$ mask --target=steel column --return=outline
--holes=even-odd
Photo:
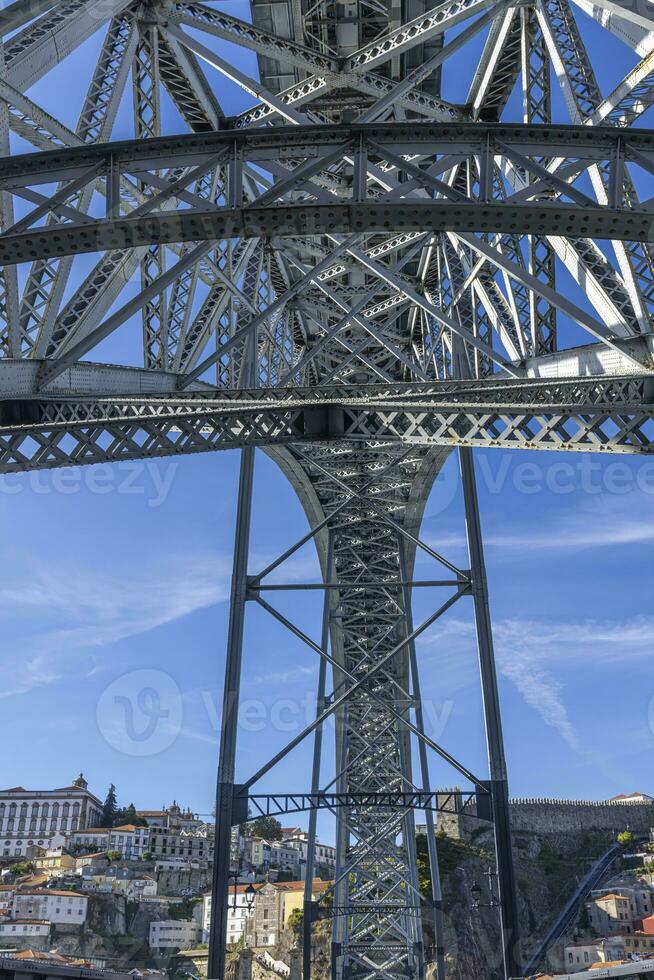
[[[471,569],[474,608],[489,765],[501,918],[504,971],[506,979],[521,976],[520,934],[509,815],[507,770],[504,749],[500,709],[481,526],[472,452],[471,448],[460,448],[459,453],[465,511],[467,540]]]
[[[212,980],[224,980],[225,975],[231,840],[234,811],[234,790],[237,732],[245,609],[247,598],[247,572],[251,519],[255,448],[247,448],[242,451],[239,484],[227,649],[215,815],[215,842],[212,887],[212,907],[208,962],[208,977]]]
[[[310,814],[309,821],[303,912],[303,980],[311,980],[312,891],[315,857],[315,844],[318,809],[313,809]],[[318,793],[320,786],[320,779],[323,731],[321,724],[316,730],[314,740],[311,789],[312,793]],[[321,644],[322,651],[326,652],[329,643],[330,613],[332,601],[332,591],[326,588],[324,596]],[[318,717],[324,710],[325,702],[327,659],[321,656],[320,660],[316,704],[316,713]],[[331,584],[333,569],[333,540],[330,533],[328,548],[325,581],[327,585]]]
[[[436,826],[433,811],[428,809],[425,814],[432,895],[431,917],[433,926],[437,973],[438,980],[445,980],[445,962],[442,893],[436,841]],[[409,644],[409,658],[416,725],[421,732],[425,731],[420,681],[415,642]],[[429,767],[426,746],[423,740],[418,740],[418,748],[422,787],[423,791],[428,792],[430,785]],[[409,633],[414,630],[410,588],[407,584],[403,585],[405,613]],[[404,583],[408,582],[408,577],[404,541],[398,535],[399,561],[401,577]]]

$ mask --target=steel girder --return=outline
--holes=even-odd
[[[226,691],[237,690],[245,607],[255,601],[278,619],[262,579],[248,580],[246,562],[255,445],[275,457],[299,494],[313,530],[327,587],[321,643],[303,637],[334,677],[331,695],[323,668],[317,708],[336,712],[338,786],[323,788],[320,776],[321,724],[317,723],[309,801],[337,810],[339,870],[333,892],[333,979],[424,977],[428,958],[446,975],[427,750],[444,751],[424,736],[416,655],[410,600],[420,518],[434,475],[451,448],[460,447],[471,571],[453,570],[453,601],[468,594],[475,604],[492,784],[486,787],[495,824],[502,896],[502,948],[506,976],[519,970],[506,804],[506,785],[479,520],[469,446],[650,453],[654,442],[651,391],[654,263],[651,254],[653,133],[631,127],[654,101],[652,18],[644,6],[576,1],[643,59],[603,94],[568,0],[448,0],[381,3],[377,0],[252,0],[252,24],[199,2],[24,1],[0,16],[5,43],[0,66],[0,472],[244,447]],[[27,93],[104,23],[106,31],[75,132]],[[231,754],[236,740],[228,711],[221,752],[214,910],[223,908],[232,820],[239,805]],[[440,84],[470,40],[486,37],[466,96],[443,99]],[[412,805],[426,807],[433,904],[418,896]],[[124,365],[82,363],[119,330],[126,341],[135,314],[144,326]],[[135,143],[111,140],[130,72]],[[210,965],[222,980],[224,915],[212,934]],[[191,135],[170,134],[161,107],[162,91]],[[562,324],[572,321],[593,343],[566,349]],[[572,127],[553,119],[553,85],[562,88]],[[305,980],[309,980],[312,905],[305,894]],[[234,116],[228,86],[250,94],[255,103]],[[248,74],[232,45],[256,53],[259,71]],[[519,77],[523,96],[520,124],[511,119],[511,96]],[[44,152],[10,156],[16,136]],[[104,251],[80,276],[77,253]],[[480,780],[448,756],[457,771],[483,796]],[[262,808],[288,806],[257,798],[255,780],[245,790]],[[568,273],[585,296],[580,302],[564,283]],[[24,288],[15,263],[31,262]],[[135,297],[129,283],[140,268],[142,289]],[[435,940],[426,956],[423,921]],[[418,745],[418,772],[412,771],[411,744]]]
[[[508,384],[448,383],[441,385],[407,385],[297,389],[243,391],[226,400],[224,393],[99,399],[54,396],[0,401],[0,472],[7,472],[258,446],[291,445],[295,443],[352,442],[370,447],[387,445],[451,448],[459,446],[576,451],[585,452],[652,453],[654,446],[654,385],[649,376],[569,382]]]
[[[0,165],[0,187],[6,194],[38,201],[35,208],[0,235],[0,261],[8,263],[101,250],[213,239],[402,231],[458,231],[563,234],[573,237],[586,232],[597,238],[650,240],[654,205],[641,205],[637,213],[623,203],[624,193],[616,191],[611,201],[594,202],[580,187],[588,170],[599,167],[622,186],[625,164],[632,161],[648,169],[654,168],[654,132],[639,130],[626,135],[617,129],[532,126],[526,128],[473,124],[439,127],[432,124],[332,127],[316,136],[314,127],[214,133],[175,139],[143,139],[157,134],[158,102],[152,103],[146,78],[152,46],[141,42],[136,54],[139,73],[137,112],[146,115],[139,141],[53,151],[48,154],[6,158]],[[484,169],[520,167],[525,186],[513,192],[496,192],[481,182],[463,194],[438,176],[472,161]],[[150,192],[150,207],[142,218],[116,213],[110,183],[134,180]],[[188,191],[189,177],[201,176],[217,166],[228,175],[220,195],[209,199]],[[84,187],[93,188],[99,180],[106,185],[107,217],[91,217],[79,196]],[[256,168],[267,170],[277,163],[272,180],[258,186],[244,207],[243,173]],[[374,165],[376,193],[370,201],[355,192]],[[37,188],[56,180],[63,183],[57,199],[42,199]],[[337,187],[337,174],[353,170],[349,188]],[[143,279],[144,290],[164,272],[160,265]],[[49,211],[63,219],[40,228],[38,221]],[[545,153],[560,164],[554,172],[541,164]],[[417,188],[431,200],[413,197]],[[168,178],[159,176],[164,165]]]

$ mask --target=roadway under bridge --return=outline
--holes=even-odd
[[[210,978],[224,978],[231,831],[248,813],[307,812],[312,842],[319,810],[334,813],[338,863],[334,884],[315,903],[306,885],[303,980],[311,980],[311,924],[333,909],[332,980],[393,980],[448,976],[430,759],[443,759],[494,826],[501,972],[506,979],[524,976],[508,807],[508,784],[473,455],[477,447],[650,455],[654,446],[654,233],[654,133],[643,126],[654,97],[654,16],[647,0],[256,0],[237,18],[226,3],[171,0],[13,0],[0,13],[0,474],[237,448],[241,461],[218,780]],[[235,771],[244,619],[253,602],[312,649],[320,664],[315,719],[251,774]],[[416,639],[460,601],[473,604],[489,767],[481,773],[425,733]],[[259,448],[278,462],[304,507],[310,531],[260,572],[250,569],[254,457]],[[322,574],[323,611],[314,640],[273,606],[266,577],[310,540],[316,543]],[[421,518],[435,478],[451,452],[459,453],[468,558],[463,569],[420,537]],[[73,125],[34,95],[39,82],[72,88],[68,62],[83,45],[95,54]],[[305,739],[312,741],[313,764],[303,786],[260,793],[258,782]],[[426,819],[432,898],[420,893],[416,859],[415,812]],[[608,85],[593,65],[614,44],[628,50],[631,67]],[[412,590],[434,589],[433,611],[419,624],[412,619]],[[436,570],[428,583],[413,575],[418,550],[432,559]],[[337,755],[326,764],[322,731],[334,719]],[[311,880],[315,849],[309,845],[307,880]]]

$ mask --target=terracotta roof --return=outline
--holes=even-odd
[[[109,833],[109,831],[117,828],[111,828],[96,827],[92,828],[86,828],[77,830],[72,833],[76,834],[98,834]]]
[[[86,896],[74,891],[69,890],[47,889],[41,890],[33,890],[22,892],[21,895],[31,895],[46,896],[50,895],[82,898],[86,898]]]
[[[90,961],[78,959],[60,954],[55,950],[49,952],[29,949],[20,952],[12,953],[10,958],[15,959],[26,959],[43,960],[70,965],[91,967]]]
[[[304,889],[305,882],[301,881],[292,881],[288,882],[272,882],[278,888],[287,891],[299,891]],[[324,881],[321,879],[313,879],[312,884],[312,892],[325,890],[332,884],[328,881]]]
[[[136,830],[147,831],[148,827],[138,827],[132,824],[123,825],[111,828],[112,831],[134,831]]]
[[[628,896],[616,893],[610,893],[594,899],[595,902],[601,902],[607,900],[614,900],[618,899],[620,900],[629,901]]]
[[[628,794],[621,793],[616,796],[612,797],[611,800],[628,799],[635,797],[647,797],[650,795],[642,792],[633,792]]]
[[[252,885],[253,889],[256,891],[262,888],[267,882],[251,882],[253,883],[238,884],[235,886],[232,884],[229,885],[229,894],[233,895],[235,889],[237,894],[242,894]],[[203,893],[204,898],[212,895],[211,890],[208,890]]]
[[[0,791],[1,792],[7,793],[12,792],[28,792],[25,788],[21,786],[16,786],[18,787],[13,787],[1,790]]]
[[[35,919],[27,918],[17,918],[9,921],[13,923],[20,924],[30,924],[30,923],[42,925],[51,925],[50,920]]]
[[[49,960],[59,962],[69,962],[65,957],[58,953],[34,950],[29,949],[14,953],[11,956],[12,959],[24,959]]]

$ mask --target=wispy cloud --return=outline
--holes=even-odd
[[[306,677],[313,677],[316,673],[317,667],[299,664],[294,665],[283,671],[278,671],[262,672],[248,679],[248,684],[253,685],[264,685],[268,686],[281,685],[287,685]]]
[[[0,697],[24,693],[36,687],[54,682],[74,669],[91,675],[102,669],[95,658],[94,651],[175,621],[198,610],[226,600],[229,593],[229,563],[218,556],[186,555],[164,567],[141,565],[138,570],[114,569],[110,572],[76,567],[59,567],[55,574],[50,568],[35,563],[14,575],[12,582],[0,584],[0,620],[5,636],[5,655],[0,666]]]
[[[595,665],[602,662],[651,660],[654,643],[654,616],[640,616],[622,621],[610,620],[556,621],[510,618],[494,620],[493,627],[497,663],[500,673],[511,681],[529,706],[576,751],[585,753],[565,702],[565,687],[557,672],[565,667]],[[456,659],[464,647],[470,647],[475,641],[474,624],[470,621],[453,618],[446,620],[423,641],[430,645],[444,645]]]
[[[646,543],[654,541],[654,522],[626,520],[605,524],[597,517],[579,515],[576,520],[559,521],[553,522],[551,526],[545,526],[536,534],[532,530],[509,535],[489,535],[486,539],[486,546],[495,548],[540,550],[547,551],[570,549],[578,550],[595,549],[603,547]]]

